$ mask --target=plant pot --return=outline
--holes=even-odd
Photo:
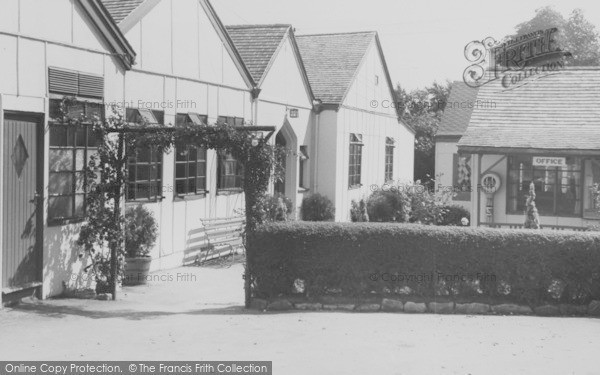
[[[152,259],[153,258],[147,257],[139,257],[135,258],[125,258],[123,285],[129,286],[142,285],[147,284],[148,276]]]

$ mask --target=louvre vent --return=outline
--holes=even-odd
[[[79,73],[79,96],[91,97],[102,98],[104,93],[104,81],[103,77],[83,74]]]
[[[49,68],[49,91],[53,93],[73,95],[84,97],[97,98],[103,98],[104,94],[104,78],[101,76],[87,74],[53,68]]]
[[[49,92],[56,93],[74,95],[78,94],[78,72],[67,71],[49,68]]]

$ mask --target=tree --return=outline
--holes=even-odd
[[[558,46],[564,51],[571,54],[573,57],[565,60],[566,65],[577,66],[595,66],[600,65],[600,36],[594,25],[585,18],[582,9],[574,9],[567,20],[561,13],[549,6],[537,9],[535,15],[531,20],[518,24],[515,29],[515,34],[507,36],[505,39],[513,39],[519,36],[538,31],[557,27],[558,31],[554,37]]]
[[[430,86],[420,89],[414,90],[409,93],[399,85],[396,87],[396,94],[403,121],[415,129],[415,153],[414,176],[414,180],[420,180],[426,183],[431,180],[435,169],[435,148],[434,137],[439,127],[442,115],[449,97],[451,84],[448,80],[446,83],[442,84],[435,82]]]

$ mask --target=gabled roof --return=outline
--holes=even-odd
[[[162,0],[101,0],[115,22],[120,24],[121,29],[126,32]],[[249,88],[254,89],[256,85],[252,77],[235,46],[228,33],[209,0],[198,0],[200,5],[204,10],[224,45]],[[136,12],[137,8],[141,10]]]
[[[114,21],[108,11],[99,0],[80,0],[79,4],[97,29],[126,69],[129,69],[135,62],[136,53]]]
[[[376,36],[376,32],[356,32],[352,33],[323,34],[296,36],[300,51],[315,98],[327,104],[341,104],[344,100],[346,94],[350,87],[368,49]]]
[[[263,79],[268,67],[272,61],[292,25],[283,25],[275,24],[273,25],[245,25],[225,26],[228,32],[255,82],[259,82]]]
[[[443,137],[459,137],[463,135],[467,129],[476,102],[479,89],[467,86],[463,81],[456,81],[452,83],[450,95],[443,114],[440,126],[436,134],[436,138]]]
[[[146,0],[101,0],[104,5],[108,11],[111,15],[114,21],[118,24],[142,4]]]
[[[459,150],[463,152],[534,152],[541,150],[553,150],[559,152],[599,155],[600,151],[600,68],[569,68],[553,72],[546,76],[530,77],[523,86],[507,89],[503,87],[500,79],[484,85],[479,89],[478,104],[474,109],[468,129],[459,142]]]

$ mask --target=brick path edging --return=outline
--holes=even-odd
[[[270,301],[253,297],[249,309],[272,311],[339,311],[360,313],[371,312],[420,313],[449,314],[478,315],[483,314],[508,315],[566,316],[589,316],[600,317],[600,301],[595,300],[586,305],[570,305],[566,304],[556,305],[544,305],[531,308],[530,306],[515,304],[497,304],[441,302],[421,302],[403,301],[391,298],[383,298],[380,302],[358,303],[346,303],[331,301],[327,303],[302,301],[304,302],[293,302],[284,298]]]

